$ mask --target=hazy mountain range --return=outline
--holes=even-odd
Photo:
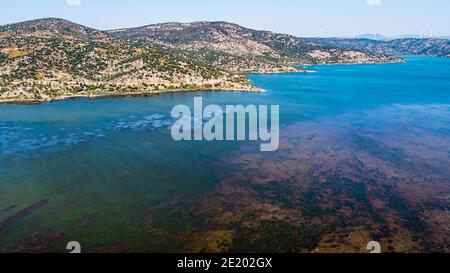
[[[374,54],[408,55],[422,55],[444,57],[450,57],[450,40],[444,39],[435,39],[427,38],[423,39],[409,38],[381,41],[379,40],[363,39],[327,38],[312,38],[307,40],[332,46],[341,48],[359,50]]]
[[[439,39],[450,39],[450,36],[436,36],[430,37],[430,34],[426,35],[426,34],[422,35],[410,34],[401,35],[393,36],[387,36],[380,34],[371,34],[367,33],[369,34],[365,34],[354,36],[350,36],[334,37],[337,38],[360,39],[366,39],[377,40],[386,41],[400,39],[424,39],[428,38]]]

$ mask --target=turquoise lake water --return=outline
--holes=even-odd
[[[334,65],[309,67],[314,73],[296,74],[250,75],[253,85],[266,89],[265,93],[206,92],[162,95],[153,97],[69,100],[38,105],[0,105],[0,223],[9,219],[22,210],[42,200],[48,200],[47,204],[0,230],[0,251],[43,250],[63,251],[67,240],[81,240],[88,251],[111,245],[121,245],[133,250],[150,251],[176,251],[175,246],[164,243],[164,236],[158,239],[147,235],[141,226],[152,225],[145,221],[150,209],[174,198],[188,198],[200,195],[214,187],[227,172],[234,171],[234,166],[226,164],[226,159],[244,155],[252,149],[250,143],[230,142],[174,142],[170,135],[170,127],[174,120],[170,116],[170,110],[177,104],[192,105],[194,96],[202,96],[205,104],[265,104],[280,104],[281,134],[281,146],[288,140],[289,134],[283,132],[310,130],[325,134],[339,129],[347,140],[364,137],[374,139],[417,158],[417,166],[427,166],[444,181],[450,182],[449,162],[450,154],[450,59],[425,57],[407,57],[408,63],[375,65]],[[381,145],[363,147],[382,159],[385,153]],[[165,228],[187,224],[171,219]]]

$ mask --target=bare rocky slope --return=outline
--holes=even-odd
[[[187,52],[196,58],[228,71],[237,72],[269,72],[288,71],[292,70],[292,66],[299,66],[309,64],[350,63],[376,63],[402,61],[395,57],[383,54],[373,54],[351,49],[344,49],[307,40],[284,34],[248,29],[235,24],[224,22],[197,22],[193,23],[169,23],[150,25],[136,28],[113,30],[108,32],[123,40],[131,42],[139,42],[145,44],[157,44]]]

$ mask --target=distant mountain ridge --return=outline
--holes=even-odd
[[[271,71],[288,71],[293,66],[309,64],[338,63],[374,63],[396,61],[400,61],[393,57],[382,54],[369,54],[353,50],[343,49],[310,41],[284,34],[248,29],[238,25],[226,22],[196,22],[192,23],[169,23],[157,24],[134,28],[108,31],[112,35],[122,40],[162,45],[184,51],[201,60],[229,71],[239,72],[256,71],[260,72]]]
[[[368,39],[330,38],[310,38],[309,41],[325,44],[336,47],[349,49],[360,50],[376,54],[407,55],[420,55],[444,57],[450,57],[450,40],[444,39],[425,38],[423,39],[408,38],[384,41]]]
[[[353,36],[331,37],[329,38],[334,38],[355,39],[368,39],[372,40],[389,41],[401,39],[445,39],[449,40],[450,36],[435,36],[431,37],[430,35],[426,35],[408,34],[392,36],[386,36],[381,34],[375,33],[371,33],[373,34],[366,33],[368,34],[364,34]]]

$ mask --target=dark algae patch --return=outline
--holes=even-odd
[[[17,205],[13,205],[13,206],[8,207],[1,210],[0,209],[0,213],[5,213],[17,207]]]
[[[40,201],[39,201],[24,209],[15,214],[7,219],[0,223],[0,232],[1,232],[10,226],[31,214],[35,211],[43,207],[48,204],[49,200],[50,199],[45,199]]]
[[[389,206],[397,212],[406,222],[406,228],[410,229],[417,232],[422,232],[426,230],[426,226],[423,222],[418,215],[418,213],[416,210],[412,209],[407,205],[406,201],[397,195],[392,195],[389,200]]]
[[[401,149],[389,147],[389,146],[381,142],[375,140],[371,138],[363,136],[353,136],[353,141],[358,148],[369,153],[375,157],[392,163],[396,165],[401,165],[401,164],[405,158],[405,154]]]
[[[319,226],[309,225],[299,226],[284,222],[278,221],[264,221],[256,228],[241,227],[241,226],[236,227],[236,237],[234,238],[233,245],[230,252],[257,252],[261,253],[278,252],[282,253],[305,252],[309,252],[315,249],[319,244],[322,232],[322,230]]]

